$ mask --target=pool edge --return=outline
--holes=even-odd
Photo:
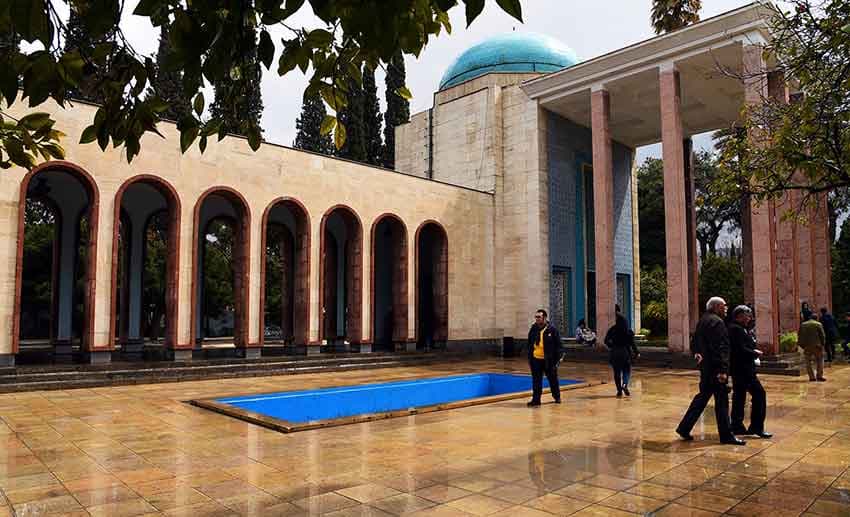
[[[525,391],[464,400],[409,409],[352,416],[336,419],[313,421],[305,423],[297,423],[275,418],[219,402],[216,399],[194,399],[186,402],[192,405],[280,432],[288,433],[374,421],[461,408],[492,403],[526,397],[532,394],[531,390]],[[561,386],[561,391],[568,391],[606,384],[601,380],[572,384]]]

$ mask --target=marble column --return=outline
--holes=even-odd
[[[689,264],[689,247],[688,243],[691,233],[688,229],[689,210],[686,193],[686,184],[691,185],[690,181],[686,181],[686,170],[684,140],[684,131],[681,118],[681,98],[679,74],[673,66],[660,69],[660,97],[664,176],[665,231],[666,237],[668,327],[668,347],[671,352],[685,352],[689,350],[689,339],[691,324],[691,264]]]
[[[744,275],[750,275],[752,279],[753,294],[756,322],[756,335],[760,348],[767,351],[777,350],[778,321],[776,315],[775,266],[775,243],[772,237],[775,233],[775,208],[768,202],[759,202],[751,200],[749,213],[752,268],[744,271]],[[768,94],[767,81],[763,56],[763,47],[759,45],[744,45],[743,50],[743,62],[745,74],[744,89],[746,104],[751,107],[760,105]],[[748,136],[754,145],[758,145],[763,136],[752,130]]]
[[[591,92],[591,113],[594,205],[596,288],[596,330],[602,336],[615,321],[615,287],[613,237],[614,233],[613,200],[613,151],[610,126],[610,93],[602,88]],[[597,347],[605,347],[600,338],[597,342]]]

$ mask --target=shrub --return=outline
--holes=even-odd
[[[798,344],[797,346],[798,338],[797,332],[788,332],[781,335],[780,338],[780,353],[790,353],[797,352]]]
[[[641,328],[637,333],[637,334],[647,338],[650,336],[651,332],[649,329],[645,328]]]

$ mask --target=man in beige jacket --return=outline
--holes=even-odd
[[[826,337],[823,325],[817,321],[816,316],[811,315],[808,320],[803,322],[800,327],[798,334],[798,346],[804,350],[809,380],[822,382],[826,380],[823,376],[824,360],[824,354],[826,343]],[[817,378],[813,371],[812,364],[813,361],[817,361]]]

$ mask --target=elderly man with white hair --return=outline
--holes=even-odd
[[[737,438],[732,433],[730,424],[728,379],[729,371],[730,347],[728,332],[724,319],[727,310],[725,300],[718,297],[711,297],[706,304],[706,311],[698,323],[694,334],[693,351],[700,369],[700,377],[699,392],[694,398],[682,420],[675,431],[686,441],[693,440],[691,431],[707,405],[710,398],[714,398],[716,422],[721,443],[737,445],[744,445],[744,441]]]

